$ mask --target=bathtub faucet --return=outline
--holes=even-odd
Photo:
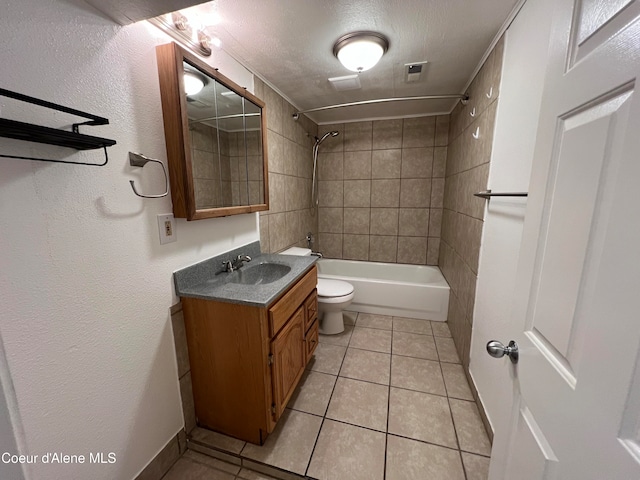
[[[311,254],[312,256],[316,256],[320,258],[323,258],[323,254],[319,252],[312,252]]]

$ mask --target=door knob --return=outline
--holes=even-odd
[[[518,362],[519,356],[519,352],[517,343],[512,340],[506,348],[502,343],[498,341],[492,340],[487,343],[486,347],[488,354],[495,358],[500,358],[506,355],[510,358],[511,362],[515,364]]]

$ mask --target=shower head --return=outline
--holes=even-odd
[[[315,137],[316,142],[316,146],[319,146],[327,137],[332,136],[330,137],[335,137],[339,135],[339,132],[337,131],[332,131],[325,133],[321,138]]]

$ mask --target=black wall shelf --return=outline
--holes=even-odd
[[[72,124],[72,131],[65,130],[0,118],[0,137],[4,137],[32,142],[48,144],[81,150],[104,149],[105,155],[105,161],[101,164],[20,156],[0,154],[0,157],[14,158],[61,163],[95,166],[104,166],[108,161],[107,148],[116,144],[115,140],[81,134],[78,126],[104,125],[109,123],[108,119],[32,97],[24,95],[4,89],[0,89],[0,96],[4,96],[29,103],[89,119],[90,121]]]

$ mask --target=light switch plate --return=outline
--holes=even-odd
[[[174,242],[177,240],[177,236],[176,223],[173,214],[158,214],[157,217],[159,232],[160,244],[165,244]]]

